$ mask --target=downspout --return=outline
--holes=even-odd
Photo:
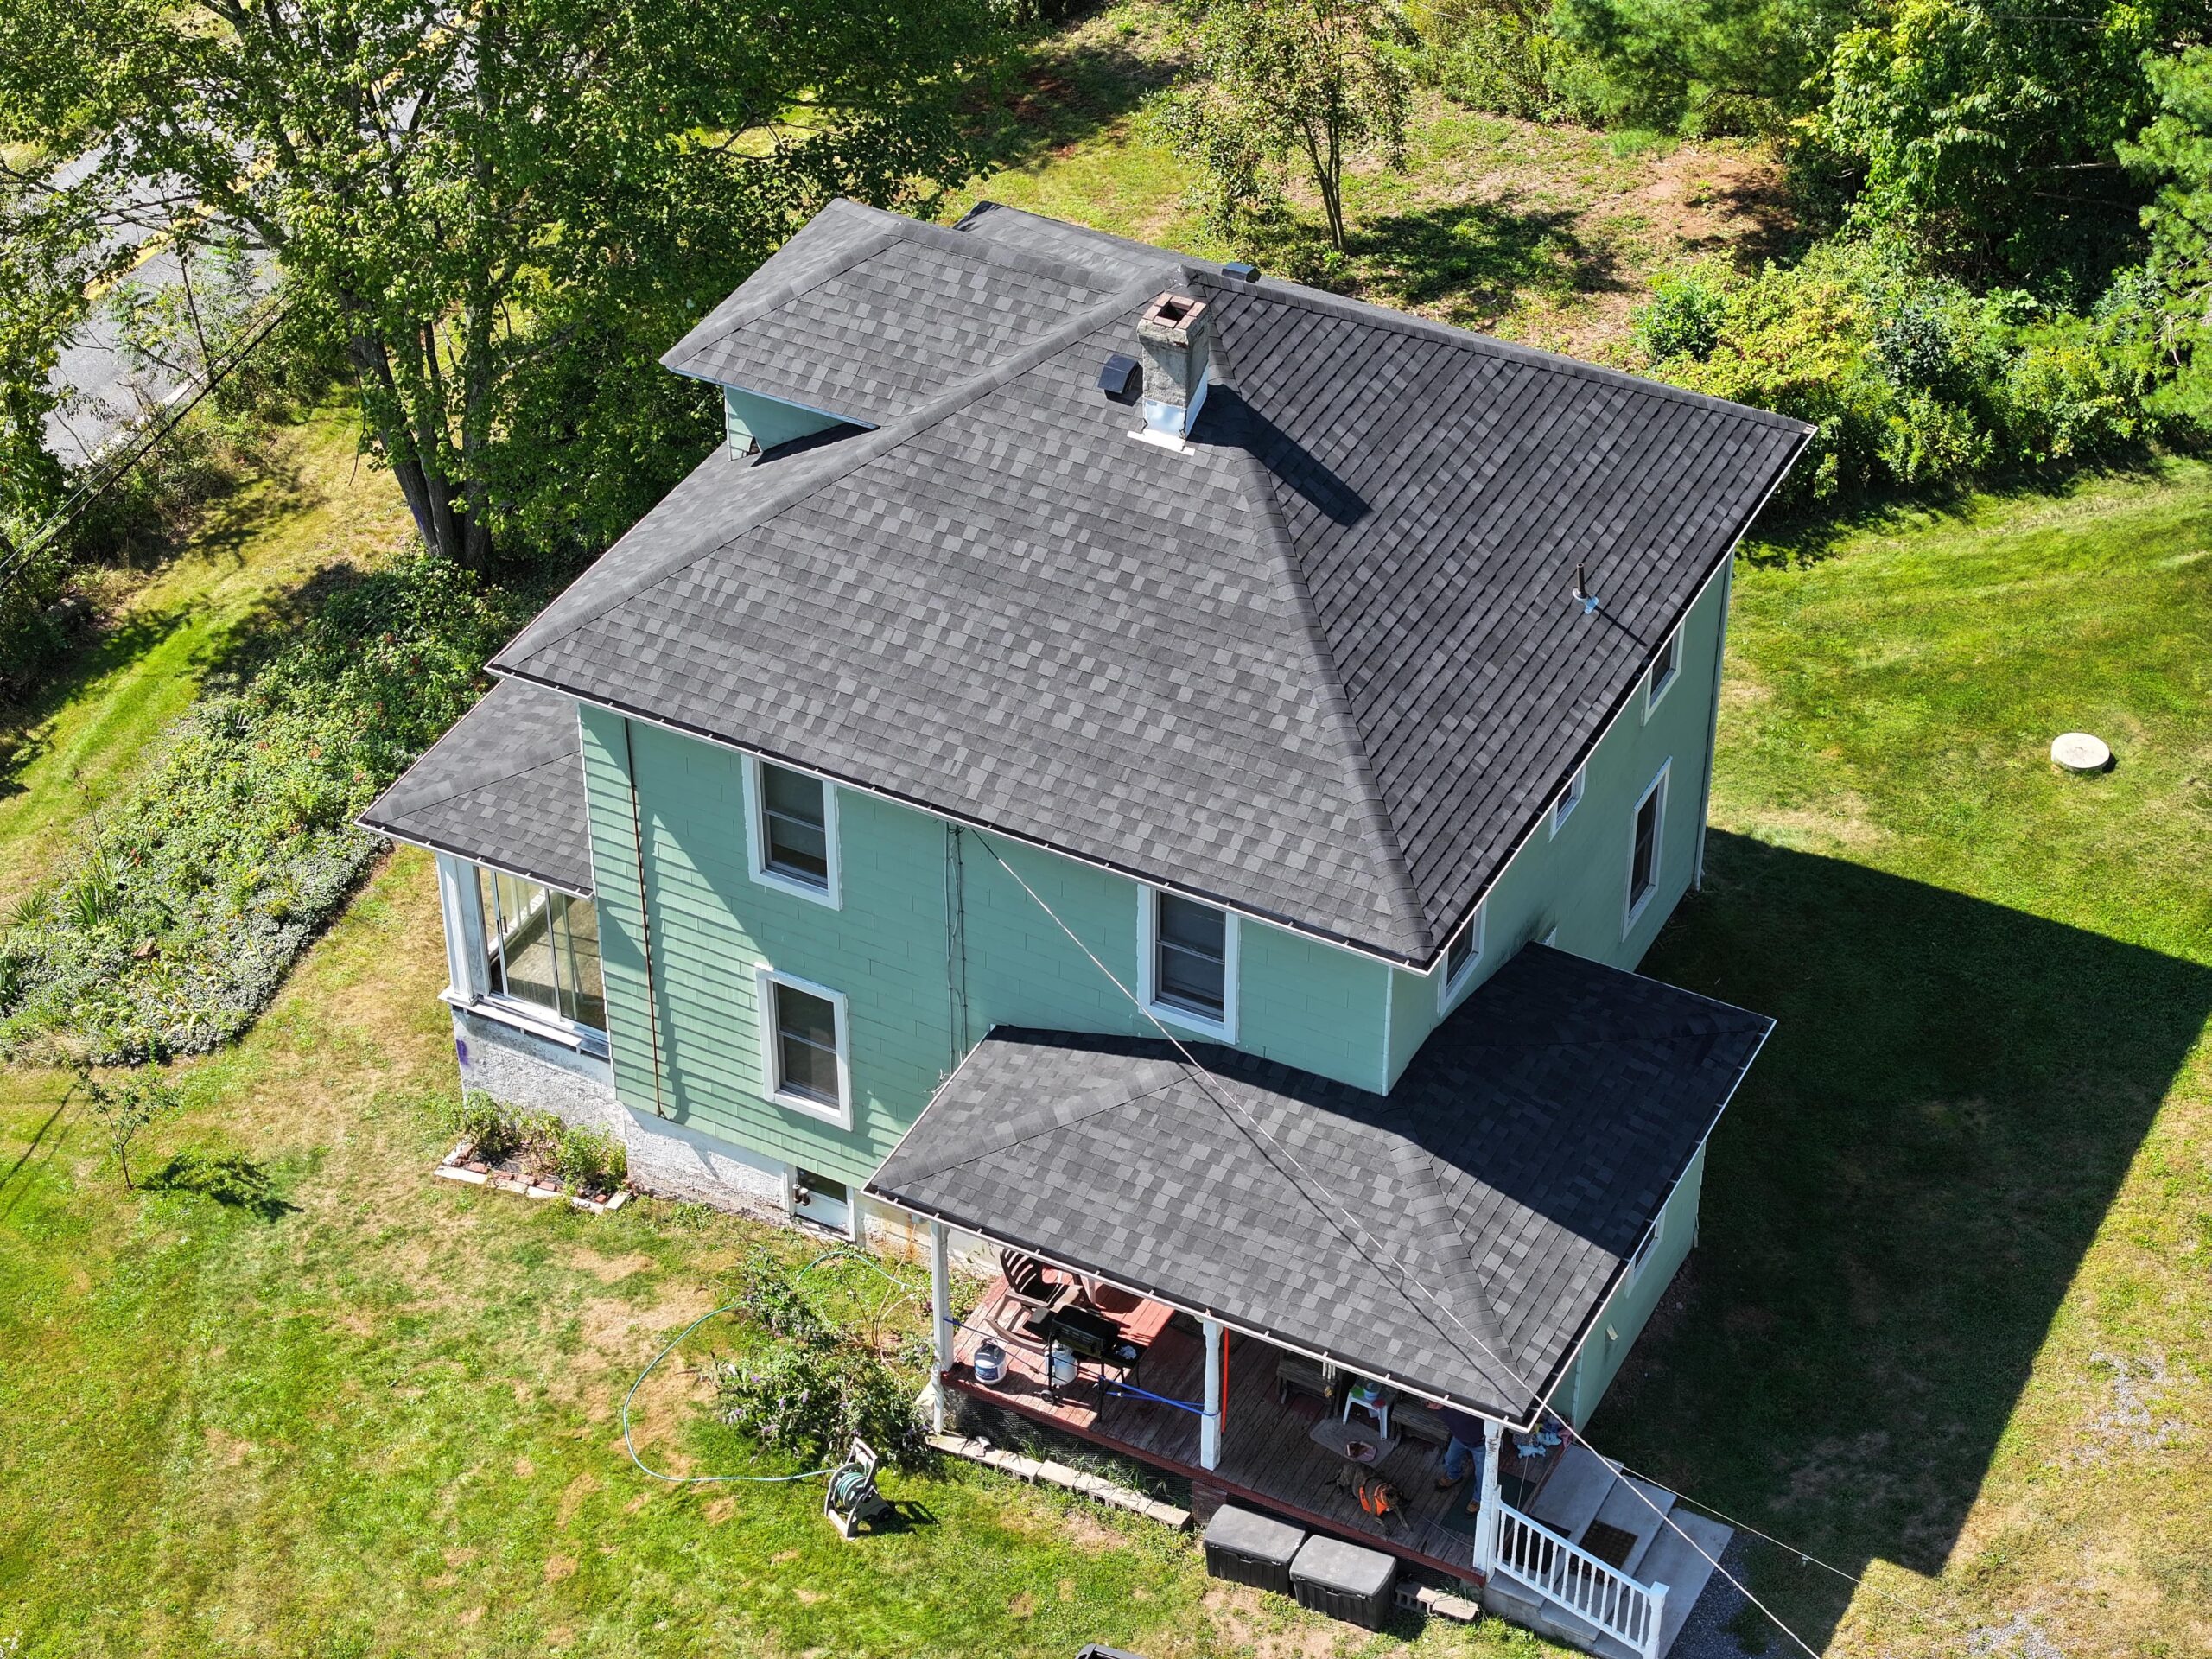
[[[634,748],[630,720],[624,718],[626,776],[632,810],[633,850],[639,887],[641,946],[644,958],[650,1049],[656,1116],[667,1118],[662,1091],[662,1058],[658,1033],[658,1004],[657,981],[651,937],[650,905],[642,838],[642,819],[640,798],[636,781]]]

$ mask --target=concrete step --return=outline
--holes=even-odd
[[[1597,1516],[1618,1478],[1619,1464],[1599,1457],[1576,1442],[1562,1448],[1560,1465],[1547,1480],[1525,1513],[1570,1541],[1578,1541],[1590,1522]]]
[[[1668,1585],[1668,1599],[1662,1620],[1659,1653],[1664,1656],[1714,1573],[1714,1566],[1733,1537],[1733,1529],[1693,1511],[1677,1509],[1670,1517],[1673,1523],[1649,1547],[1634,1576],[1646,1585],[1662,1583]]]
[[[1621,1566],[1631,1578],[1642,1578],[1637,1567],[1645,1553],[1666,1530],[1665,1519],[1676,1504],[1675,1493],[1631,1475],[1622,1475],[1609,1491],[1594,1520],[1628,1532],[1637,1541]],[[1586,1541],[1579,1535],[1573,1541],[1582,1544]]]

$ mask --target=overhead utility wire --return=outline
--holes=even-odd
[[[1247,1123],[1247,1115],[1228,1097],[1225,1085],[1206,1071],[1188,1049],[1103,962],[1022,876],[1001,858],[987,836],[978,831],[976,837],[992,858],[1177,1052],[1202,1089],[1235,1117],[1249,1137],[1265,1140],[1302,1178],[1336,1205],[1351,1227],[1370,1240],[1382,1260],[1393,1268],[1536,1401],[1544,1395],[1421,1283],[1410,1269],[1373,1237],[1326,1185],[1317,1178],[1255,1119]],[[1821,1657],[1808,1643],[1645,1495],[1633,1480],[1624,1484],[1668,1527],[1812,1659]],[[1577,1439],[1594,1452],[1597,1448],[1578,1433]]]
[[[92,475],[77,487],[44,524],[0,563],[0,589],[4,589],[32,558],[141,461],[257,348],[283,319],[288,307],[280,297],[273,297],[242,337],[232,354],[181,403],[163,405],[162,417],[142,430],[138,441],[118,462],[114,450],[93,462]]]

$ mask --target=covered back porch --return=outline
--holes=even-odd
[[[1770,1026],[1764,1019],[1558,952],[1529,946],[1465,1001],[1386,1098],[1225,1049],[1084,1033],[995,1029],[945,1084],[868,1189],[929,1223],[937,1311],[938,1408],[971,1396],[1189,1478],[1195,1486],[1459,1578],[1497,1611],[1609,1658],[1662,1655],[1717,1555],[1667,1514],[1673,1503],[1560,1433],[1550,1402],[1657,1235],[1660,1220]],[[1000,1247],[1001,1273],[965,1316],[953,1318],[950,1258],[954,1230]],[[1452,1432],[1478,1452],[1465,1482],[1439,1491],[1440,1452]]]

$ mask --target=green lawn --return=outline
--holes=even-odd
[[[1669,926],[1653,971],[1777,1014],[1783,1022],[1714,1144],[1700,1249],[1593,1428],[1599,1444],[1878,1586],[1847,1601],[1777,1551],[1753,1559],[1761,1592],[1835,1653],[2033,1655],[2038,1631],[2069,1654],[2199,1651],[2212,1423],[2202,1343],[2212,1247],[2212,1062],[2201,1045],[2212,997],[2210,474],[2171,473],[1859,535],[1811,566],[1741,572],[1708,891]],[[669,1491],[630,1468],[613,1425],[622,1389],[665,1337],[711,1306],[747,1226],[651,1202],[598,1219],[431,1181],[438,1096],[452,1084],[428,860],[395,857],[239,1047],[191,1069],[188,1116],[155,1133],[145,1166],[185,1147],[259,1160],[288,1207],[271,1214],[179,1191],[124,1195],[60,1076],[0,1073],[0,1635],[28,1654],[1065,1654],[1099,1639],[1157,1658],[1401,1650],[1247,1593],[1211,1591],[1188,1541],[974,1472],[893,1480],[929,1522],[875,1541],[839,1543],[807,1488]],[[652,1454],[708,1470],[741,1454],[696,1426],[678,1372],[645,1418]],[[2108,778],[2062,779],[2042,759],[2050,734],[2077,724],[2109,734],[2120,760]],[[1435,1625],[1417,1638],[1421,1654],[1538,1652],[1519,1632]]]
[[[2176,465],[2159,480],[2097,483],[2061,498],[1993,501],[1846,538],[1818,563],[1738,571],[1707,890],[1679,914],[1646,966],[1652,973],[1776,1014],[1781,1023],[1713,1144],[1699,1249],[1666,1317],[1592,1427],[1602,1446],[1879,1586],[1848,1602],[1779,1550],[1755,1554],[1760,1581],[1814,1633],[1842,1620],[1840,1653],[1961,1652],[1960,1619],[2026,1617],[2066,1654],[2191,1654],[2212,1649],[2212,472]],[[2107,736],[2118,759],[2110,775],[2075,779],[2049,765],[2050,739],[2077,727]]]
[[[999,165],[948,203],[951,216],[985,198],[1213,258],[1248,252],[1267,269],[1459,324],[1586,355],[1616,348],[1654,276],[1697,257],[1756,258],[1789,232],[1772,155],[1764,146],[1731,140],[1630,149],[1598,133],[1473,114],[1427,92],[1418,96],[1404,175],[1355,161],[1346,181],[1350,261],[1339,275],[1321,272],[1318,197],[1298,191],[1299,227],[1236,251],[1211,236],[1185,205],[1186,165],[1152,137],[1140,112],[1143,99],[1172,79],[1175,61],[1166,10],[1154,0],[1123,0],[1048,40],[1033,51],[1008,99],[1017,121],[1001,143]]]
[[[185,711],[209,673],[224,664],[319,571],[380,557],[404,537],[408,520],[391,480],[358,459],[354,421],[335,414],[272,434],[257,473],[213,505],[188,544],[158,569],[126,586],[114,602],[115,626],[63,668],[43,700],[0,717],[0,906],[10,903],[69,855],[79,829],[136,770],[157,733]]]

